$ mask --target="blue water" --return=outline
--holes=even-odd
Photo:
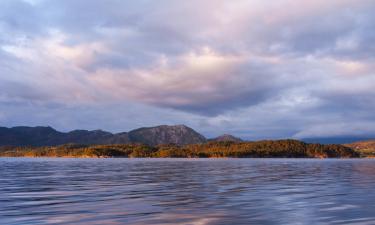
[[[358,159],[354,160],[275,159],[55,159],[1,158],[0,163],[0,224],[152,224],[371,224],[375,224],[375,160]]]

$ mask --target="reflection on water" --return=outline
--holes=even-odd
[[[375,160],[324,160],[302,159],[46,159],[4,158],[0,161],[0,224],[190,224],[375,224]]]

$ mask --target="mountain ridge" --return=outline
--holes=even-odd
[[[221,135],[215,138],[208,139],[209,141],[220,142],[243,142],[243,140],[242,139],[229,134],[225,134]]]
[[[5,127],[0,127],[0,146],[53,146],[71,143],[80,144],[125,144],[136,143],[145,144],[153,146],[163,144],[175,144],[179,145],[196,144],[211,142],[243,142],[244,140],[229,134],[224,134],[214,138],[206,138],[201,134],[186,125],[181,124],[179,125],[162,125],[150,127],[142,127],[126,132],[113,133],[102,130],[87,130],[79,129],[66,132],[59,131],[49,126],[37,126],[33,127],[23,126],[17,126],[9,128]],[[351,137],[346,137],[305,138],[299,140],[308,143],[331,144],[347,144],[354,143],[358,141],[375,140],[368,137]]]
[[[74,130],[67,132],[60,132],[49,126],[37,126],[35,127],[19,126],[9,128],[5,127],[0,127],[0,146],[52,146],[70,143],[83,144],[119,144],[140,143],[149,145],[170,144],[174,144],[181,145],[202,143],[206,142],[206,138],[191,128],[185,125],[159,125],[161,126],[149,127],[144,127],[132,130],[128,132],[113,133],[101,130]]]

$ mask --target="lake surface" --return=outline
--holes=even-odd
[[[362,224],[375,224],[375,160],[360,159],[346,160],[282,159],[90,159],[0,158],[0,224],[143,224]]]

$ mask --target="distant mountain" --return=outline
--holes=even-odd
[[[307,143],[311,143],[330,144],[346,144],[355,142],[368,140],[373,139],[375,139],[375,138],[368,137],[350,136],[341,136],[337,137],[326,137],[308,138],[304,138],[300,140],[303,141]]]
[[[112,133],[100,130],[89,131],[85,130],[75,130],[68,133],[62,135],[60,142],[63,142],[63,144],[69,143],[86,144],[121,144],[130,143],[130,140],[127,134],[127,133],[116,134],[112,134]]]
[[[66,133],[60,132],[50,127],[42,127],[16,127],[10,128],[0,127],[0,145],[21,146],[48,146],[59,145],[68,143],[87,144],[113,144],[128,143],[130,142],[127,136],[122,134],[115,135],[111,133],[99,130],[92,131],[82,130],[76,130]]]
[[[239,142],[243,142],[243,140],[234,136],[228,134],[224,134],[224,135],[219,136],[215,138],[209,139],[209,141],[220,142],[234,142],[238,143]]]
[[[206,138],[197,132],[190,128],[184,125],[180,125],[172,126],[162,125],[162,126],[142,128],[137,129],[129,132],[129,137],[132,142],[141,143],[153,146],[161,144],[171,144],[184,145],[191,144],[202,143],[206,142]]]
[[[239,138],[227,134],[208,140],[203,136],[191,128],[184,125],[176,125],[172,126],[162,125],[161,126],[140,128],[127,132],[116,133],[116,134],[100,130],[95,130],[91,131],[85,130],[76,130],[68,132],[61,132],[56,130],[49,126],[45,127],[41,126],[33,127],[20,126],[11,128],[0,127],[0,146],[52,146],[61,145],[69,143],[82,144],[120,144],[139,143],[154,146],[162,144],[173,144],[182,145],[204,143],[208,141],[221,142],[244,142]],[[300,140],[308,143],[335,144],[345,144],[372,139],[368,137],[348,136],[345,137],[304,138]]]
[[[84,144],[117,144],[140,143],[149,145],[168,144],[174,144],[181,145],[190,144],[203,143],[207,140],[203,136],[192,129],[184,125],[170,126],[164,126],[137,129],[129,132],[130,133],[124,132],[116,134],[100,130],[89,131],[87,130],[76,130],[66,133],[57,131],[50,127],[14,127],[12,128],[0,127],[0,146],[49,146],[60,145],[69,143]]]
[[[129,134],[126,132],[121,132],[123,133],[119,133],[115,134],[107,140],[107,143],[110,144],[117,144],[132,143],[132,142],[129,137]]]
[[[0,127],[0,145],[19,145],[17,146],[31,145],[35,146],[42,145],[50,145],[56,142],[56,140],[63,134],[59,132],[50,127],[16,127],[10,128]]]

